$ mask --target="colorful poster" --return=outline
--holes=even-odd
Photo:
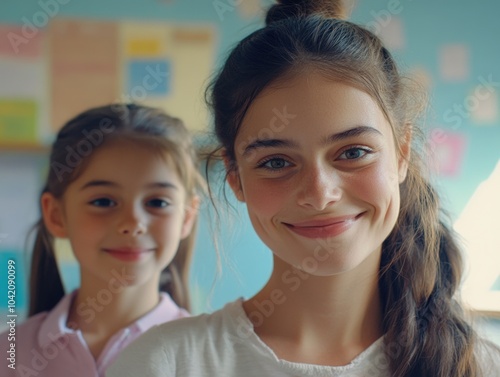
[[[132,101],[162,108],[171,115],[181,118],[191,130],[200,130],[205,128],[208,121],[208,114],[204,105],[203,92],[210,76],[214,59],[215,43],[215,32],[211,26],[191,26],[175,27],[157,23],[124,22],[120,28],[122,42],[121,51],[122,62],[121,67],[121,75],[122,79],[120,97],[122,101]]]
[[[91,107],[116,102],[119,84],[118,68],[119,64],[119,32],[118,24],[114,22],[69,20],[54,19],[49,28],[50,44],[50,66],[52,102],[51,111],[52,127],[55,132],[69,119],[78,113]]]
[[[43,140],[47,129],[48,119],[48,95],[47,91],[48,85],[46,60],[43,54],[43,49],[45,34],[40,30],[34,30],[29,33],[21,27],[17,26],[0,25],[0,81],[1,120],[0,133],[0,144],[31,146]]]
[[[152,105],[156,105],[150,101],[156,100],[161,103],[163,109],[166,96],[170,94],[171,89],[170,74],[171,67],[167,51],[169,49],[165,25],[160,23],[145,23],[125,22],[120,25],[121,45],[120,49],[121,63],[121,73],[120,100],[127,102],[137,102]]]

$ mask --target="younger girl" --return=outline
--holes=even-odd
[[[154,325],[187,316],[189,307],[187,276],[192,253],[198,202],[197,190],[203,187],[189,133],[180,120],[171,117],[156,109],[133,105],[113,105],[88,110],[68,122],[60,131],[52,148],[48,178],[41,196],[42,219],[39,223],[32,258],[30,318],[16,329],[16,340],[8,343],[5,333],[0,338],[2,354],[15,347],[15,363],[10,368],[4,360],[0,369],[1,376],[72,376],[76,377],[103,376],[106,369],[121,350]],[[53,237],[68,238],[80,268],[81,285],[78,290],[65,296],[54,256]]]
[[[249,376],[436,377],[500,377],[500,350],[475,336],[455,298],[462,274],[461,256],[452,232],[440,215],[437,194],[424,175],[417,144],[420,135],[415,120],[420,101],[399,73],[391,55],[372,32],[338,17],[342,9],[339,1],[282,0],[267,12],[266,26],[238,43],[211,87],[211,101],[215,116],[215,130],[224,153],[228,182],[239,201],[245,202],[254,229],[273,254],[274,267],[268,282],[253,298],[229,303],[220,311],[156,328],[130,347],[109,370],[108,377],[163,376],[174,377]]]

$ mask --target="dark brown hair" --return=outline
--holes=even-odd
[[[61,198],[70,183],[77,179],[89,162],[94,149],[104,147],[110,140],[125,139],[144,144],[155,153],[166,155],[175,168],[187,193],[188,198],[192,198],[205,186],[198,169],[198,160],[189,133],[181,120],[171,117],[158,109],[132,104],[115,104],[87,110],[67,122],[59,132],[51,150],[49,171],[46,183],[42,193],[49,192],[57,198]],[[65,294],[54,254],[54,240],[41,218],[35,226],[36,234],[32,256],[30,280],[30,297],[29,316],[51,310]],[[188,276],[194,245],[196,230],[196,223],[189,236],[180,242],[176,255],[170,264],[166,267],[161,276],[159,289],[168,293],[178,305],[188,310],[190,309],[188,286]]]
[[[392,376],[397,377],[431,376],[436,377],[479,377],[480,373],[474,353],[475,333],[467,322],[460,306],[454,298],[462,276],[462,258],[453,233],[440,208],[438,196],[425,174],[424,164],[420,159],[425,142],[416,122],[425,105],[422,96],[416,95],[410,81],[401,76],[391,55],[377,36],[365,28],[341,19],[345,14],[341,1],[282,1],[271,7],[267,14],[265,26],[243,39],[231,52],[224,65],[207,90],[208,100],[215,116],[215,132],[220,144],[218,151],[222,150],[229,161],[228,170],[236,169],[235,140],[246,112],[256,97],[268,86],[291,76],[314,70],[330,79],[347,83],[367,92],[378,104],[392,127],[397,148],[408,134],[412,134],[412,148],[407,179],[400,185],[401,207],[397,222],[392,232],[383,243],[379,282],[384,311],[383,322],[386,350]]]

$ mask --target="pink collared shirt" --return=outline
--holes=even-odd
[[[8,332],[0,333],[0,376],[5,377],[15,376],[54,377],[70,376],[75,377],[104,377],[106,370],[122,350],[147,330],[156,325],[173,320],[189,316],[187,312],[176,305],[167,293],[161,293],[160,303],[151,311],[126,328],[122,329],[111,337],[96,362],[89,350],[80,330],[73,330],[67,326],[68,313],[72,299],[76,291],[62,299],[52,311],[40,313],[30,318],[15,328],[15,370],[9,367],[9,353],[12,341],[8,341]]]

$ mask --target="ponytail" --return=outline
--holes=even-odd
[[[52,310],[64,295],[64,290],[55,257],[53,245],[53,237],[48,231],[42,219],[41,218],[35,226],[36,234],[32,257],[30,279],[29,317],[35,315],[41,312]]]
[[[401,209],[399,219],[392,233],[384,243],[381,266],[380,288],[385,308],[384,324],[386,349],[393,376],[436,376],[476,377],[481,375],[474,351],[477,339],[474,331],[454,295],[461,281],[463,264],[461,252],[455,240],[453,232],[443,217],[443,212],[440,208],[438,194],[416,168],[417,155],[411,162],[407,178],[401,186]]]

